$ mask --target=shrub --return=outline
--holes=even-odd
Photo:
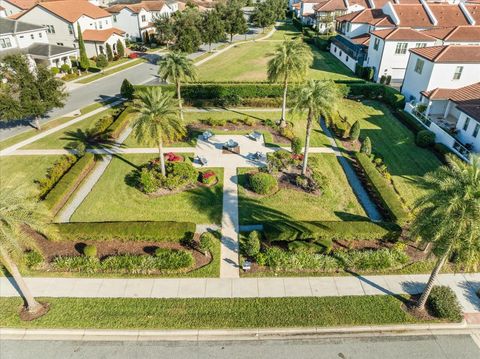
[[[396,224],[389,222],[351,221],[328,221],[296,222],[273,221],[264,223],[264,235],[268,242],[281,241],[311,240],[315,242],[327,240],[376,240],[380,239],[389,240],[396,240],[401,233],[401,228]]]
[[[110,126],[109,129],[108,127],[110,137],[114,139],[117,139],[123,131],[124,129],[128,127],[133,118],[132,114],[133,110],[131,107],[126,107],[117,118]]]
[[[434,132],[427,130],[422,130],[417,133],[415,143],[420,147],[426,148],[428,147],[432,147],[435,143],[435,138],[436,136]]]
[[[24,264],[30,269],[34,269],[43,263],[44,259],[43,254],[38,251],[34,249],[32,249],[25,252],[24,257]]]
[[[397,90],[393,88],[388,86],[384,86],[383,101],[390,106],[395,109],[403,109],[405,106],[405,97]]]
[[[85,143],[84,143],[80,141],[70,141],[65,147],[65,149],[69,150],[74,151],[77,157],[82,157],[85,155],[86,147]]]
[[[99,262],[98,258],[83,256],[61,256],[54,258],[51,264],[55,270],[80,272],[89,274],[97,272],[99,269]]]
[[[183,156],[176,154],[172,152],[170,152],[165,154],[164,153],[165,160],[171,162],[183,162],[184,160]]]
[[[322,245],[318,244],[314,242],[300,241],[294,241],[288,243],[288,250],[293,252],[296,253],[304,252],[313,253],[322,253],[326,252],[326,248]],[[330,248],[332,244],[330,240]]]
[[[60,69],[57,67],[51,67],[50,72],[51,70],[51,73],[55,76],[59,74],[60,73]]]
[[[68,64],[65,64],[61,65],[60,69],[62,73],[69,73],[71,69],[71,68]]]
[[[99,134],[101,134],[105,132],[114,121],[114,120],[113,116],[109,115],[105,116],[104,116],[95,122],[93,129],[94,133]]]
[[[297,138],[296,136],[292,138],[291,143],[291,147],[292,153],[297,155],[301,153],[302,151],[302,141],[298,136]]]
[[[38,197],[42,199],[49,193],[56,184],[67,172],[73,165],[77,161],[77,157],[73,155],[64,155],[58,160],[54,163],[52,167],[48,168],[46,175],[43,179],[35,181],[38,185],[39,189],[39,193]]]
[[[210,253],[214,247],[214,246],[217,241],[217,239],[213,233],[209,232],[204,232],[200,237],[200,248],[202,252],[206,255],[209,251]]]
[[[410,258],[405,252],[395,248],[390,249],[382,248],[383,249],[371,250],[362,250],[364,251],[355,250],[344,252],[340,251],[335,253],[335,255],[341,264],[345,269],[370,271],[392,269],[401,267],[409,262]]]
[[[96,67],[102,69],[108,66],[108,60],[106,56],[102,54],[101,54],[99,55],[98,55],[95,61]]]
[[[139,174],[139,184],[141,188],[140,189],[147,194],[155,192],[159,189],[160,185],[160,180],[155,176],[154,172],[145,167],[143,168],[142,168]]]
[[[396,117],[408,128],[413,132],[416,134],[420,131],[425,130],[425,127],[410,114],[402,110],[400,110],[395,112]]]
[[[446,319],[452,321],[457,322],[461,321],[463,317],[461,308],[456,295],[455,294],[452,289],[446,286],[434,286],[429,297],[427,301],[427,305],[433,315],[439,318]]]
[[[255,258],[260,251],[261,245],[261,233],[257,231],[252,231],[245,240],[243,244],[243,251],[247,257]]]
[[[178,242],[184,238],[188,237],[192,238],[195,231],[195,224],[188,222],[158,221],[160,222],[136,222],[84,222],[59,224],[55,225],[59,233],[59,237],[65,240],[75,241],[88,240],[110,240],[131,241]]]
[[[198,177],[198,173],[191,163],[187,162],[168,162],[166,165],[166,176],[161,178],[161,186],[167,188],[171,190],[181,188],[195,183]]]
[[[217,176],[215,172],[211,170],[207,170],[207,171],[201,173],[201,182],[204,184],[209,185],[213,185],[217,180]]]
[[[249,183],[252,190],[256,193],[264,195],[270,194],[276,190],[278,186],[277,180],[274,176],[270,175],[272,174],[261,172],[249,175]]]
[[[125,98],[130,100],[133,99],[134,92],[135,90],[133,86],[128,80],[129,79],[124,79],[121,86],[120,92],[121,96]]]
[[[86,245],[83,250],[83,254],[88,257],[97,257],[97,250],[96,246],[92,245]]]
[[[155,256],[158,260],[160,262],[157,266],[158,269],[170,269],[168,270],[176,269],[187,268],[193,265],[194,261],[193,256],[189,252],[182,250],[175,250],[162,248],[158,248],[155,252]]]
[[[278,150],[273,153],[268,155],[267,160],[267,167],[270,172],[279,171],[286,169],[289,165],[293,163],[293,160],[291,155],[288,151],[284,150]]]
[[[72,194],[78,187],[87,174],[92,170],[95,164],[95,156],[91,153],[87,153],[79,159],[57,183],[45,197],[45,205],[55,214],[60,210]]]
[[[206,124],[209,126],[219,126],[221,127],[226,125],[227,121],[226,119],[222,118],[212,118],[210,117],[206,119],[202,119],[201,122]]]
[[[355,121],[351,128],[350,133],[350,138],[352,141],[356,141],[359,138],[361,129],[359,121]]]
[[[217,99],[217,102],[219,106],[225,106],[223,107],[230,106],[237,106],[241,104],[242,100],[242,99],[238,94],[234,93],[231,93]]]
[[[340,269],[338,262],[334,258],[329,256],[310,253],[303,251],[298,253],[288,252],[276,247],[271,247],[257,256],[257,262],[261,265],[265,265],[275,270],[287,271],[310,270],[325,272],[334,272]]]
[[[453,154],[452,150],[447,146],[442,143],[435,143],[433,147],[433,148],[438,156],[442,162],[446,163],[447,162],[446,157],[449,154]]]
[[[370,138],[367,136],[364,140],[361,145],[360,152],[368,156],[370,156],[372,152],[372,146]]]
[[[402,226],[409,220],[409,216],[398,196],[394,190],[378,171],[367,155],[363,153],[357,153],[356,158],[363,170],[367,178],[375,192],[378,196],[383,206],[393,220],[397,223]]]
[[[256,125],[257,121],[256,119],[250,117],[246,117],[243,119],[243,123],[247,126],[252,126]]]

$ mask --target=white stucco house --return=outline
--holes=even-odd
[[[36,63],[42,63],[49,67],[60,67],[64,64],[71,66],[71,62],[70,57],[78,57],[78,50],[74,48],[50,44],[48,40],[46,27],[39,25],[31,24],[6,18],[0,18],[0,58],[5,55],[19,52],[25,54]]]
[[[0,7],[0,18],[4,18],[7,17],[6,10],[6,9],[1,6]]]
[[[124,44],[124,31],[113,26],[112,17],[109,12],[84,0],[59,0],[61,1],[43,2],[39,3],[19,16],[19,20],[45,26],[48,34],[49,42],[57,45],[78,48],[78,25],[80,26],[85,44],[87,56],[91,57],[106,53],[106,45],[109,44],[115,53],[118,40]]]
[[[174,12],[178,10],[178,2],[167,2],[159,0],[153,0],[151,1],[143,1],[138,3],[128,4],[120,4],[114,5],[106,9],[112,16],[114,26],[117,27],[125,32],[127,38],[133,41],[142,41],[145,37],[145,33],[151,33],[155,32],[154,22],[157,17],[164,16],[169,16]]]

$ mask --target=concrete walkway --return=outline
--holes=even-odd
[[[419,294],[422,290],[430,275],[387,275],[383,276],[364,276],[267,278],[195,278],[135,279],[81,278],[25,278],[27,284],[31,290],[33,295],[39,297],[87,297],[156,298],[244,298],[267,297],[316,297],[339,296],[380,295],[405,294]],[[438,284],[450,286],[456,293],[465,312],[474,313],[480,312],[480,300],[474,292],[480,288],[480,273],[473,274],[443,274],[439,276]],[[18,293],[11,278],[0,277],[0,297],[17,297]]]
[[[323,131],[328,138],[331,145],[332,149],[336,156],[343,169],[346,176],[351,187],[368,216],[372,221],[381,221],[382,217],[376,205],[371,199],[357,175],[354,170],[351,166],[348,161],[342,154],[338,148],[336,143],[331,132],[328,128],[323,120],[320,120],[320,124]]]

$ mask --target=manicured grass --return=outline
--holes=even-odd
[[[408,206],[412,207],[416,199],[427,191],[419,186],[419,179],[427,173],[436,169],[441,163],[431,151],[416,146],[413,133],[396,119],[384,104],[371,101],[367,101],[363,103],[347,100],[343,100],[338,110],[342,115],[347,117],[350,124],[360,119],[361,127],[361,138],[369,136],[372,141],[374,152],[381,155],[391,174],[395,188]]]
[[[140,63],[145,61],[144,59],[140,58],[139,59],[131,60],[124,64],[113,69],[107,70],[105,70],[102,72],[90,77],[88,77],[77,82],[82,84],[86,84],[102,78],[104,77],[118,72],[134,66],[140,64]],[[113,62],[111,66],[115,65],[119,64]]]
[[[34,180],[43,178],[46,174],[46,170],[53,165],[53,164],[60,156],[51,155],[53,156],[10,156],[0,157],[0,162],[1,184],[2,188],[12,187],[24,187],[26,191],[36,191],[37,187],[34,182]]]
[[[318,166],[325,177],[327,184],[322,195],[314,195],[292,189],[281,189],[273,195],[262,197],[250,194],[244,188],[248,185],[246,173],[253,170],[244,168],[238,170],[239,176],[239,216],[241,224],[260,223],[275,220],[289,221],[352,220],[366,217],[365,212],[358,202],[335,155],[331,154],[315,154],[310,157],[318,159]]]
[[[301,34],[290,22],[283,22],[280,26],[276,26],[276,30],[273,35],[269,38],[267,39],[272,40],[281,40],[295,38],[302,35]]]
[[[136,166],[143,164],[156,156],[151,154],[143,155],[125,155],[115,156],[103,175],[94,187],[92,191],[73,215],[72,221],[84,222],[95,221],[130,221],[141,220],[146,221],[150,220],[157,221],[182,221],[206,224],[207,223],[220,223],[222,208],[223,169],[212,169],[218,174],[220,181],[215,187],[198,187],[194,189],[159,197],[149,197],[126,183],[126,176],[132,172]]]
[[[0,318],[0,327],[43,328],[139,329],[204,329],[227,328],[308,327],[402,324],[415,323],[419,321],[401,309],[402,301],[390,296],[351,296],[347,297],[319,297],[267,298],[173,299],[107,298],[38,298],[42,301],[50,303],[50,311],[44,316],[36,320],[28,322],[19,320],[18,311],[22,303],[20,298],[0,298],[0,304],[3,314]]]

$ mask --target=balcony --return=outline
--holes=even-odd
[[[466,148],[455,136],[457,119],[452,116],[443,117],[439,116],[427,116],[423,113],[417,110],[413,104],[407,103],[404,110],[409,113],[427,129],[436,134],[436,142],[444,144],[452,150],[456,154],[465,161],[469,162],[471,151]]]

